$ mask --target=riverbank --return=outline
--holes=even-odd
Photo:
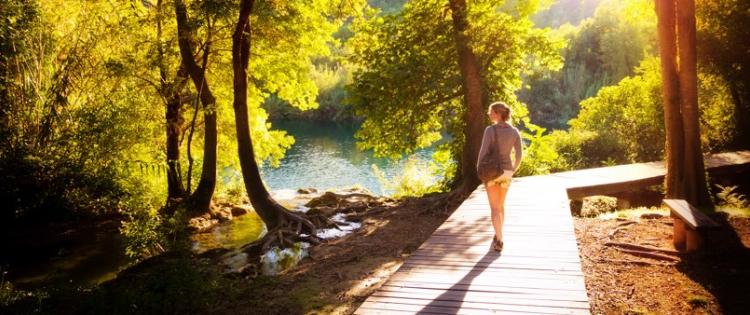
[[[262,310],[267,314],[294,314],[314,312],[341,314],[351,313],[372,291],[374,287],[388,278],[411,252],[417,249],[446,218],[452,210],[435,210],[431,208],[442,195],[416,199],[406,199],[361,218],[362,227],[352,233],[313,247],[308,258],[303,259],[298,265],[275,276],[265,276],[251,270],[241,273],[228,273],[216,259],[193,254],[188,248],[148,259],[124,271],[115,279],[95,287],[78,287],[56,288],[46,291],[16,291],[13,302],[7,310],[11,313],[109,313],[116,314],[137,312],[144,313],[233,313],[250,314]]]

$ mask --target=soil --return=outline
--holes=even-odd
[[[362,227],[353,233],[314,247],[311,252],[310,257],[303,260],[295,267],[276,277],[256,276],[241,282],[244,287],[240,290],[247,293],[240,301],[229,301],[212,310],[218,313],[248,314],[263,310],[263,314],[350,314],[378,287],[384,283],[401,265],[411,252],[416,250],[448,216],[453,209],[430,210],[435,198],[420,199],[406,200],[398,205],[363,219]]]
[[[641,219],[617,232],[610,240],[609,233],[624,224],[622,220],[602,220],[594,218],[575,218],[575,227],[592,314],[746,314],[750,309],[750,290],[746,290],[750,282],[750,218],[728,218],[724,215],[718,214],[711,217],[721,224],[721,228],[710,232],[703,251],[692,254],[674,255],[678,262],[638,257],[604,244],[609,241],[657,247],[674,250],[672,243],[672,219],[668,217],[653,219]]]

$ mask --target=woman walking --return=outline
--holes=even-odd
[[[483,180],[488,197],[491,210],[491,221],[495,232],[493,247],[496,251],[501,251],[503,247],[502,229],[504,218],[504,204],[507,192],[510,186],[512,177],[520,165],[522,157],[522,147],[520,133],[516,128],[509,124],[511,113],[510,107],[502,102],[496,102],[489,105],[488,114],[493,124],[485,129],[477,164],[479,168],[478,172]],[[491,178],[487,178],[487,171],[481,168],[489,163],[498,170],[489,173]],[[511,161],[511,150],[514,151],[515,158]]]

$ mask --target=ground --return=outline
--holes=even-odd
[[[750,291],[746,290],[750,282],[750,218],[729,218],[725,215],[718,214],[711,217],[722,224],[722,229],[710,232],[705,252],[679,256],[676,263],[653,259],[637,257],[605,245],[612,230],[623,224],[624,220],[589,218],[575,218],[575,227],[592,314],[746,314],[750,309]],[[669,216],[653,219],[635,219],[636,223],[623,228],[612,237],[615,241],[670,249],[674,249],[672,242],[672,220]]]
[[[277,276],[261,276],[251,271],[243,274],[223,274],[223,268],[212,258],[198,257],[188,252],[166,254],[147,260],[97,288],[51,291],[41,294],[30,294],[8,309],[8,313],[106,313],[110,314],[163,313],[255,314],[261,311],[265,314],[350,314],[403,263],[410,253],[417,249],[450,214],[451,209],[433,209],[434,198],[407,200],[364,218],[362,228],[351,234],[313,248],[310,258],[302,260],[299,265]],[[712,232],[703,253],[676,256],[675,262],[633,256],[606,245],[606,241],[612,241],[672,249],[672,219],[667,216],[647,219],[638,215],[620,220],[617,215],[605,214],[595,218],[574,218],[585,281],[593,314],[743,314],[750,310],[750,291],[745,288],[750,282],[750,219],[717,214],[712,216],[723,227]],[[610,233],[618,227],[622,228],[610,238]]]
[[[311,313],[334,314],[350,314],[381,284],[385,282],[391,274],[399,268],[408,254],[417,249],[450,214],[442,210],[431,210],[432,199],[414,199],[364,219],[362,228],[351,234],[316,247],[311,251],[311,258],[301,261],[299,265],[277,277],[258,276],[243,283],[242,291],[248,294],[242,300],[228,301],[213,310],[219,313],[243,314],[256,313],[260,309],[266,314],[294,314]]]

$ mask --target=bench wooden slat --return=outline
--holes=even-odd
[[[699,210],[695,208],[686,201],[682,199],[664,199],[663,202],[666,206],[670,208],[672,212],[680,218],[693,229],[709,228],[718,227],[719,225]]]

